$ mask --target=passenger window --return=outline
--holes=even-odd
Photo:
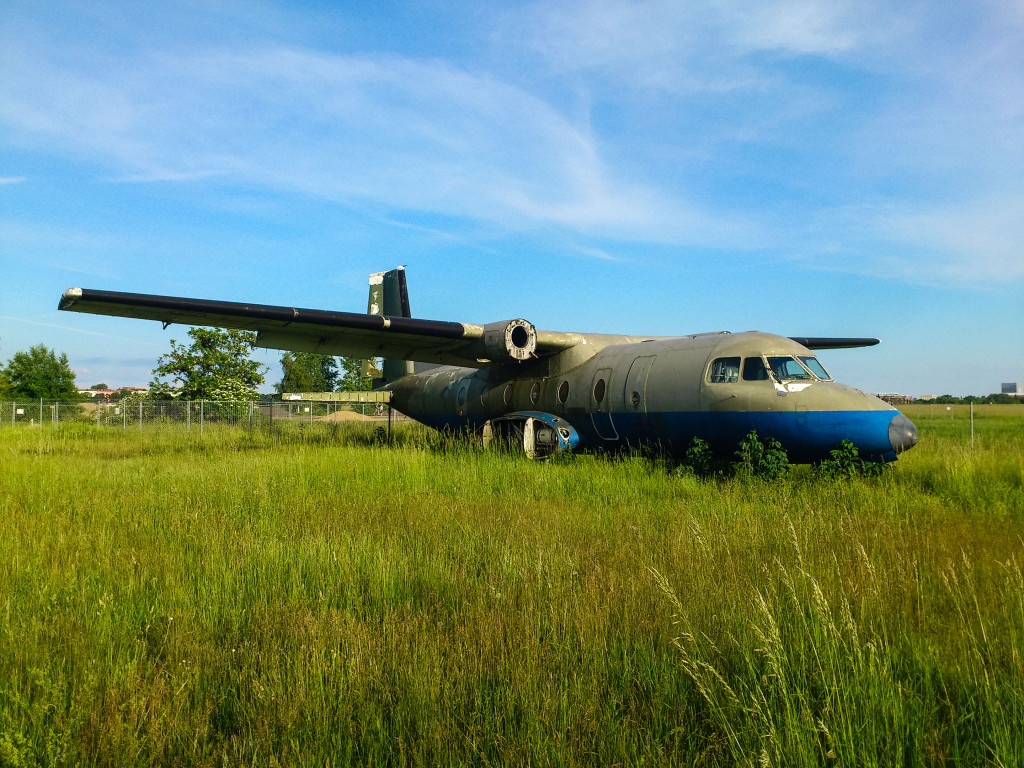
[[[808,380],[812,378],[811,374],[793,357],[785,356],[769,357],[768,362],[774,374],[780,381],[789,380]]]
[[[709,368],[708,379],[709,383],[732,383],[739,380],[740,357],[728,357],[714,360]]]
[[[743,367],[743,379],[746,381],[760,381],[769,379],[768,373],[762,358],[758,357],[749,357],[744,360]]]
[[[832,378],[823,367],[819,361],[813,356],[800,356],[799,358],[810,371],[821,380],[826,381],[831,381]]]

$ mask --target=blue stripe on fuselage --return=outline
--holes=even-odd
[[[695,436],[704,439],[721,457],[730,457],[741,440],[753,429],[761,437],[773,437],[782,444],[792,462],[801,463],[824,459],[844,439],[855,444],[861,455],[891,460],[897,457],[889,441],[889,424],[898,411],[887,409],[864,411],[706,412],[614,413],[612,417],[619,440],[604,440],[595,430],[589,413],[562,415],[581,435],[580,447],[613,449],[657,445],[679,455],[684,453]],[[457,417],[438,414],[417,414],[417,420],[437,429],[480,429],[485,421],[483,416]]]
[[[863,456],[877,456],[888,460],[896,458],[888,434],[889,423],[896,414],[895,410],[873,411],[796,411],[774,412],[674,412],[641,414],[619,413],[613,415],[616,428],[623,442],[633,446],[659,442],[674,453],[684,453],[694,437],[703,438],[720,456],[730,456],[742,439],[751,431],[756,431],[760,437],[773,437],[783,445],[791,461],[799,463],[824,459],[843,440],[851,440]],[[602,440],[588,423],[583,430],[576,426],[588,446],[607,445],[613,441]]]

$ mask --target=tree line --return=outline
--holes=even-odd
[[[985,396],[977,396],[971,395],[962,397],[958,397],[950,395],[942,395],[927,399],[915,399],[914,404],[940,404],[944,405],[953,404],[1005,404],[1024,403],[1024,398],[1002,393],[993,393]]]
[[[196,327],[188,331],[190,343],[180,343],[172,338],[170,351],[157,359],[147,397],[151,399],[222,400],[259,400],[258,388],[265,383],[265,376],[269,369],[251,358],[256,339],[255,331],[225,330]],[[0,399],[38,399],[76,402],[82,399],[66,354],[56,352],[41,344],[14,355],[5,365],[0,365]],[[370,381],[360,375],[362,360],[300,352],[284,352],[281,358],[283,378],[273,386],[276,392],[315,392],[370,389]],[[105,389],[106,385],[94,385],[92,389]]]

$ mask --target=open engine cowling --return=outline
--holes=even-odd
[[[580,439],[574,427],[564,419],[549,413],[534,411],[522,411],[508,414],[491,420],[485,423],[483,437],[485,446],[493,442],[521,446],[530,459],[545,459],[557,452],[571,452],[578,446]]]
[[[488,359],[494,362],[512,360],[521,362],[536,357],[537,339],[537,333],[534,325],[528,321],[522,318],[487,324],[484,328],[483,338],[485,351]]]

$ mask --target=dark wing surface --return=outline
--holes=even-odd
[[[879,344],[880,340],[876,338],[854,338],[832,337],[788,337],[792,340],[812,350],[825,349],[834,349],[853,348],[873,346]]]
[[[256,345],[261,347],[363,358],[377,357],[479,367],[487,365],[483,326],[460,323],[275,306],[86,289],[72,288],[64,293],[58,306],[61,310],[158,321],[164,324],[198,325],[256,331],[258,335]],[[574,334],[538,332],[538,355],[548,354],[574,345],[580,338]]]

